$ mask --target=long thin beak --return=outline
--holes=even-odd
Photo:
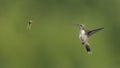
[[[80,26],[80,24],[73,24],[76,26]]]

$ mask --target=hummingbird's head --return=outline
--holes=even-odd
[[[78,25],[80,26],[80,29],[84,29],[86,27],[82,24]]]
[[[29,22],[32,22],[32,20],[29,20]]]

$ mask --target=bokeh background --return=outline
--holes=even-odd
[[[0,68],[120,68],[120,1],[118,0],[0,0]],[[86,28],[89,29],[93,29],[101,27],[104,27],[105,29],[97,33],[93,36],[90,38],[89,43],[90,42],[93,54],[92,55],[88,55],[84,47],[85,46],[82,46],[80,41],[78,37],[79,33],[79,27],[78,27],[73,24],[85,24]],[[29,20],[32,19],[33,21],[32,25],[31,30],[27,31],[26,27],[27,27],[28,20]]]

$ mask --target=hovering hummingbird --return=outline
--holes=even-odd
[[[88,53],[88,54],[92,54],[92,52],[90,46],[88,42],[89,37],[96,33],[97,32],[105,28],[100,28],[92,30],[86,30],[84,25],[82,24],[78,26],[80,27],[79,39],[81,40],[82,45],[84,45],[85,46]]]
[[[32,25],[32,20],[30,20],[28,21],[27,30],[30,30]]]

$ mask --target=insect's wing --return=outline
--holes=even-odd
[[[88,37],[89,37],[99,31],[105,28],[99,28],[97,29],[91,30],[87,30],[87,33]]]

